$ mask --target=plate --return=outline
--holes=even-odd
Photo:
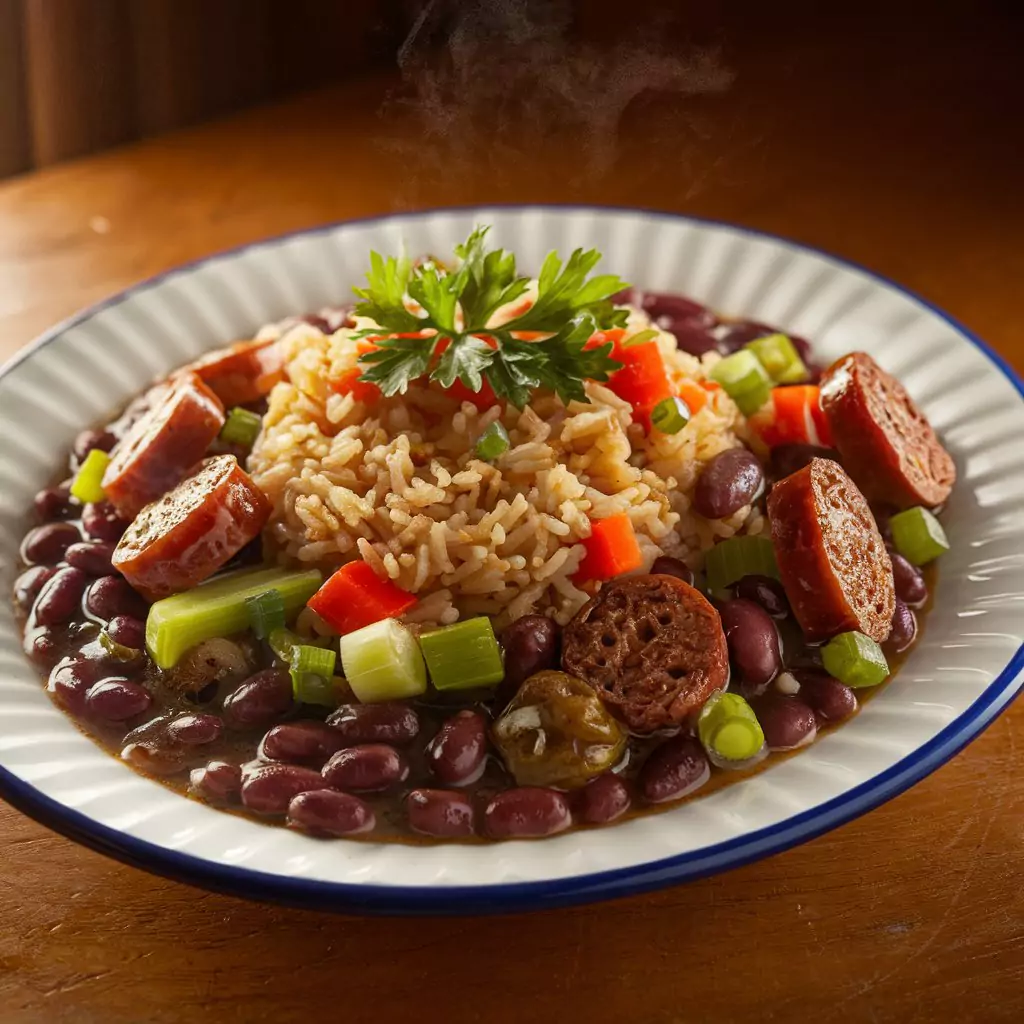
[[[1024,496],[1024,387],[1002,360],[950,317],[890,282],[835,257],[743,228],[654,212],[538,206],[439,210],[331,225],[247,246],[182,268],[140,284],[53,329],[0,372],[0,562],[5,598],[0,605],[0,795],[41,822],[92,847],[159,874],[239,895],[322,908],[402,913],[457,913],[528,909],[635,893],[717,872],[787,848],[847,821],[904,790],[953,756],[1012,700],[1024,680],[1024,548],[1020,511]],[[600,248],[604,267],[641,287],[689,295],[722,312],[773,323],[812,339],[823,358],[864,349],[903,381],[952,450],[961,476],[946,519],[950,540],[925,633],[896,677],[855,719],[798,754],[748,779],[667,811],[601,830],[577,831],[541,841],[472,846],[420,846],[320,840],[211,809],[134,773],[83,735],[48,699],[23,654],[8,595],[32,494],[53,477],[77,431],[110,415],[153,379],[217,344],[251,334],[261,323],[346,300],[364,272],[369,250],[448,253],[479,222],[493,225],[492,241],[516,252],[521,266],[535,272],[549,249]]]

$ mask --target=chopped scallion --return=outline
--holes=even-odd
[[[260,433],[263,419],[257,414],[241,407],[235,407],[230,409],[220,434],[221,440],[231,444],[236,444],[250,449]]]
[[[658,337],[659,331],[655,329],[649,328],[643,330],[624,339],[621,343],[622,347],[626,348],[649,341],[653,340]]]
[[[654,407],[651,414],[651,422],[654,428],[665,434],[675,434],[682,430],[690,420],[691,414],[690,408],[682,398],[676,397],[669,397],[659,402]]]
[[[738,762],[752,759],[764,746],[764,734],[753,710],[744,698],[737,694],[725,692],[712,695],[701,710],[698,720],[698,737],[709,753],[723,760]]]
[[[948,551],[950,545],[942,525],[930,510],[923,507],[914,507],[893,515],[890,520],[893,543],[897,551],[915,565],[924,565]]]
[[[372,703],[418,696],[427,691],[426,670],[422,653],[415,637],[409,628],[389,617],[346,634],[340,638],[340,651],[344,675],[355,697],[362,703]]]
[[[735,536],[716,543],[705,555],[705,565],[708,588],[711,593],[717,594],[743,577],[749,575],[763,575],[779,580],[779,572],[772,543],[768,538],[760,536]]]
[[[778,333],[751,340],[745,347],[755,354],[773,381],[779,384],[801,383],[807,379],[807,369],[792,341],[784,334]]]
[[[486,461],[493,461],[509,449],[510,441],[508,433],[500,421],[494,421],[487,426],[478,439],[476,446],[476,453],[478,457]]]
[[[71,485],[70,494],[83,503],[91,503],[103,501],[106,496],[101,482],[111,457],[107,452],[94,448],[88,452],[77,473]]]
[[[290,673],[294,699],[298,702],[309,705],[316,705],[334,707],[339,703],[339,694],[335,687],[333,677],[325,678],[319,675],[299,672],[293,669]]]
[[[337,702],[332,681],[337,657],[334,650],[303,644],[292,647],[290,659],[290,671],[294,698],[301,703],[334,706]]]
[[[247,599],[246,604],[250,625],[257,639],[267,639],[274,630],[285,627],[285,612],[283,598],[277,590],[271,589],[264,593]]]
[[[833,677],[851,687],[871,687],[879,684],[889,675],[889,667],[881,647],[873,640],[860,632],[850,631],[838,635],[828,642],[821,651],[825,670]]]
[[[489,618],[482,616],[472,618],[422,634],[419,643],[434,687],[442,691],[494,686],[504,678],[504,669],[501,652]]]
[[[755,354],[748,349],[742,349],[717,362],[710,371],[711,378],[719,383],[736,404],[744,415],[748,416],[758,411],[769,398],[773,381]]]
[[[333,649],[320,647],[307,644],[300,644],[293,648],[290,663],[293,670],[298,672],[312,674],[327,678],[333,677],[337,655]]]
[[[103,629],[100,633],[98,639],[105,652],[115,659],[121,661],[132,661],[142,653],[134,648],[129,647],[119,643],[111,637],[107,630]]]

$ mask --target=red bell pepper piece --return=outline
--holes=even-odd
[[[624,365],[612,373],[608,385],[613,392],[632,406],[635,418],[644,424],[646,430],[650,430],[650,413],[659,402],[673,395],[672,387],[659,349],[656,343],[652,341],[631,345],[615,345],[613,357]]]
[[[604,519],[592,520],[591,535],[583,541],[586,552],[574,579],[577,584],[593,580],[605,580],[640,567],[643,559],[632,522],[626,513],[620,513]]]
[[[820,391],[816,385],[792,385],[772,388],[770,400],[763,411],[759,413],[750,421],[766,444],[771,447],[792,443],[811,444],[831,447],[834,443],[830,427],[820,404]]]
[[[308,606],[340,634],[346,634],[378,621],[402,615],[417,603],[417,598],[388,580],[380,579],[370,565],[362,561],[354,561],[346,564],[336,571],[308,601]]]

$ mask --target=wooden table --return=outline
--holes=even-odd
[[[566,1019],[653,1022],[1020,1020],[1024,1010],[1024,797],[1015,745],[1024,738],[1024,709],[1018,704],[948,766],[883,808],[809,844],[718,878],[609,904],[495,919],[361,920],[249,904],[148,876],[78,847],[7,808],[0,809],[0,1013],[4,1021],[84,1022],[420,1019],[509,1021]],[[377,114],[385,84],[372,81],[16,180],[0,187],[0,355],[8,356],[40,330],[84,305],[145,276],[217,249],[326,220],[453,202],[544,199],[648,205],[729,219],[826,247],[900,280],[962,319],[1024,371],[1020,290],[1024,275],[1019,157],[1012,148],[1023,95],[1014,91],[1008,42],[992,31],[969,62],[958,37],[917,48],[909,35],[883,40],[867,58],[854,41],[824,50],[796,37],[744,60],[734,88],[720,97],[640,103],[610,151],[539,124],[519,160],[497,160],[484,130],[425,145],[416,107]]]

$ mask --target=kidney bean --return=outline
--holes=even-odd
[[[755,499],[764,487],[764,474],[759,460],[745,448],[738,447],[725,450],[712,457],[705,465],[694,489],[693,506],[699,514],[710,519],[721,519],[731,515]]]
[[[835,722],[847,718],[858,710],[858,700],[853,689],[822,672],[813,672],[797,671],[795,674],[800,685],[799,695],[801,700],[807,704],[824,719]]]
[[[487,806],[484,813],[484,829],[487,835],[494,839],[543,837],[552,835],[567,829],[572,823],[571,809],[565,795],[555,790],[538,787],[517,787],[498,793]]]
[[[63,659],[50,673],[47,684],[47,689],[52,695],[57,703],[72,714],[79,715],[83,713],[87,694],[98,678],[98,665],[94,662],[79,658]]]
[[[26,570],[17,579],[14,586],[14,598],[17,605],[24,610],[28,610],[39,593],[42,587],[56,572],[55,568],[43,566],[36,566]]]
[[[89,714],[106,721],[117,722],[125,721],[145,712],[152,703],[151,693],[142,686],[122,677],[113,677],[96,683],[90,689],[85,700],[85,709]]]
[[[541,615],[526,615],[513,622],[501,632],[500,641],[504,654],[505,677],[502,683],[499,699],[507,692],[506,704],[527,678],[543,670],[557,668],[560,651],[560,633],[558,625],[551,619]]]
[[[205,800],[216,803],[230,803],[239,801],[242,782],[242,772],[239,766],[222,761],[214,760],[203,767],[195,769],[190,773],[190,789]]]
[[[765,610],[772,618],[783,619],[789,614],[789,604],[784,590],[780,582],[767,576],[753,574],[741,578],[734,587],[735,596],[755,603]]]
[[[715,323],[717,318],[708,308],[694,300],[681,296],[665,293],[651,292],[634,294],[626,304],[638,305],[654,321],[668,320],[681,323],[694,323],[704,327],[710,327]],[[671,330],[669,326],[662,325],[664,330]]]
[[[36,517],[43,522],[67,519],[77,514],[80,507],[71,498],[69,484],[61,485],[40,490],[34,497],[33,506]]]
[[[701,744],[692,736],[679,736],[668,740],[654,750],[642,766],[637,781],[642,796],[647,803],[660,803],[682,798],[701,787],[710,778],[710,765]]]
[[[686,563],[677,558],[662,555],[656,558],[651,568],[651,574],[668,575],[682,580],[692,587],[695,582],[695,577],[693,572]]]
[[[400,702],[385,702],[376,704],[342,704],[326,718],[327,724],[338,732],[347,744],[357,744],[381,742],[400,745],[410,742],[418,735],[420,724],[417,713],[410,707]]]
[[[179,716],[169,723],[167,727],[167,733],[175,741],[190,746],[202,745],[216,741],[223,733],[223,724],[220,718],[215,715],[202,713],[187,713]]]
[[[766,611],[758,604],[741,597],[721,602],[719,609],[732,661],[739,670],[745,682],[756,688],[766,686],[778,674],[782,666],[778,632],[774,623]]]
[[[75,459],[78,463],[84,461],[89,452],[95,449],[110,453],[117,440],[114,434],[106,430],[84,430],[78,434],[73,446],[73,452]]]
[[[924,604],[928,596],[927,584],[922,573],[904,557],[896,552],[890,552],[896,595],[906,605],[912,607],[918,607]]]
[[[241,683],[235,691],[226,697],[223,703],[223,716],[226,726],[234,729],[265,728],[290,710],[293,705],[292,682],[287,670],[267,669],[254,674]]]
[[[46,627],[26,629],[23,641],[23,648],[27,656],[39,664],[48,667],[53,665],[61,656],[61,645],[55,631]]]
[[[180,748],[162,745],[156,742],[126,743],[120,754],[121,758],[141,772],[154,776],[170,776],[184,770],[186,766],[184,754]]]
[[[321,789],[302,792],[293,797],[287,808],[288,825],[320,835],[344,836],[371,831],[375,825],[374,811],[362,800],[350,794],[327,789]]]
[[[69,564],[86,572],[90,575],[98,577],[109,575],[114,572],[111,561],[115,545],[109,542],[94,542],[86,541],[73,543],[67,548],[64,557]]]
[[[756,700],[753,705],[758,721],[762,728],[767,746],[772,750],[789,750],[811,742],[816,734],[816,718],[813,709],[798,697],[772,694]]]
[[[328,786],[343,790],[370,791],[381,791],[404,780],[408,775],[409,767],[396,749],[385,744],[363,744],[342,749],[333,754],[322,769],[322,777]]]
[[[413,831],[438,838],[448,838],[474,835],[475,829],[475,812],[472,802],[465,794],[443,790],[419,788],[410,792],[405,801],[405,806],[408,824]]]
[[[477,780],[484,771],[487,743],[487,722],[482,714],[464,709],[445,721],[427,749],[427,760],[435,777],[444,784],[455,786],[467,785]]]
[[[71,567],[66,567],[58,570],[41,588],[33,609],[33,615],[36,623],[45,626],[59,625],[71,618],[79,609],[82,596],[88,578],[81,570]]]
[[[25,537],[21,546],[21,556],[26,563],[52,566],[61,561],[69,546],[80,540],[81,536],[76,526],[65,522],[52,522],[32,529]]]
[[[130,615],[115,615],[107,623],[105,627],[107,633],[114,642],[130,649],[145,650],[145,624],[143,620]]]
[[[623,781],[616,774],[606,773],[594,779],[575,793],[575,808],[578,818],[584,823],[596,825],[606,824],[620,817],[629,809],[631,802],[630,792]]]
[[[824,458],[839,462],[840,458],[838,452],[833,449],[809,444],[799,444],[795,443],[776,446],[771,451],[771,467],[773,476],[777,478],[784,478],[807,466],[813,458]]]
[[[104,621],[108,621],[116,616],[123,615],[130,615],[137,618],[145,618],[148,608],[144,600],[121,575],[108,575],[95,580],[88,588],[85,598],[85,608],[91,614]]]
[[[917,622],[913,611],[901,600],[896,598],[891,631],[886,643],[894,652],[900,653],[908,649],[914,642],[917,632]]]
[[[746,320],[739,320],[724,325],[722,329],[718,331],[718,349],[724,356],[737,351],[751,341],[755,339],[777,333],[777,329],[761,322]]]
[[[84,506],[82,512],[82,526],[85,532],[90,537],[97,540],[118,542],[130,523],[126,520],[122,519],[110,503],[105,501],[98,503],[89,503]]]
[[[319,768],[344,745],[344,739],[336,731],[325,724],[313,720],[275,725],[267,732],[260,745],[258,756],[268,760],[314,765]]]
[[[707,352],[716,350],[718,346],[717,338],[706,328],[697,323],[675,322],[667,318],[658,318],[657,324],[674,335],[678,349],[694,356],[701,356]]]
[[[242,773],[241,799],[244,806],[255,813],[266,814],[284,814],[293,798],[301,792],[324,789],[324,780],[318,772],[308,768],[282,764],[274,762],[245,768]]]

